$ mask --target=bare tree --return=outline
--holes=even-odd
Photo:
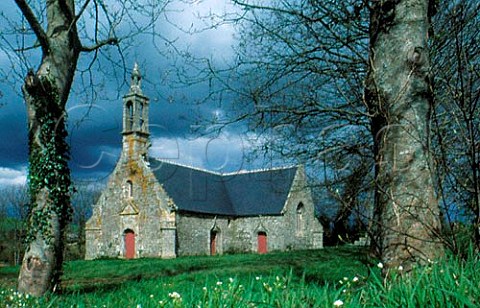
[[[420,0],[360,1],[233,1],[241,10],[229,20],[240,24],[239,41],[235,63],[230,69],[215,69],[209,60],[204,78],[219,85],[220,95],[240,97],[232,107],[234,118],[230,117],[218,126],[242,119],[253,119],[251,128],[270,137],[263,144],[262,152],[274,151],[283,157],[295,158],[316,165],[325,164],[324,153],[329,152],[338,160],[328,160],[326,176],[342,176],[345,180],[355,176],[355,168],[335,165],[345,157],[353,157],[352,149],[371,149],[364,154],[372,166],[374,179],[375,199],[374,227],[377,231],[373,243],[388,267],[401,265],[408,269],[416,261],[422,262],[442,254],[443,248],[439,242],[440,230],[440,214],[432,176],[433,171],[430,156],[430,117],[433,99],[430,80],[429,41],[430,19],[434,15],[435,1]],[[342,204],[349,204],[348,185],[343,185],[345,199]]]
[[[76,254],[71,254],[76,258],[84,258],[85,248],[85,224],[87,220],[91,215],[93,206],[98,199],[104,186],[95,181],[92,182],[88,181],[83,181],[75,184],[75,191],[72,197],[73,214],[70,232],[74,238],[74,243],[77,248]]]
[[[70,174],[67,162],[69,158],[65,127],[66,105],[72,86],[80,56],[85,54],[90,63],[84,73],[93,78],[91,68],[100,55],[111,56],[103,48],[111,45],[117,47],[120,61],[112,61],[110,65],[125,70],[122,61],[120,43],[131,44],[135,35],[147,32],[155,33],[155,23],[168,1],[115,1],[108,5],[103,1],[97,0],[78,1],[68,0],[38,1],[34,3],[23,0],[14,0],[25,23],[3,17],[7,21],[1,25],[9,28],[4,33],[2,50],[8,49],[18,57],[11,57],[28,67],[32,58],[40,62],[36,69],[29,68],[24,80],[22,90],[27,108],[29,135],[29,173],[30,211],[26,240],[28,244],[20,271],[18,290],[23,293],[39,296],[58,287],[62,271],[63,251],[63,240],[65,228],[72,215],[72,210],[70,202],[71,186]],[[5,38],[8,33],[21,36],[22,40]],[[33,53],[32,57],[24,56],[28,53]]]
[[[366,190],[349,190],[343,182],[353,178],[357,167],[353,163],[364,159],[366,175],[358,178],[361,187],[371,190],[373,163],[373,145],[367,108],[363,100],[363,83],[367,69],[368,43],[368,13],[362,1],[284,1],[234,0],[236,10],[224,16],[209,16],[209,20],[219,18],[219,22],[231,22],[237,26],[237,42],[233,63],[219,64],[217,59],[201,59],[207,68],[198,70],[197,80],[207,80],[211,90],[208,99],[217,99],[226,113],[214,118],[206,127],[220,129],[244,121],[248,126],[247,138],[259,146],[252,155],[263,155],[266,161],[277,161],[306,164],[315,189],[328,192],[322,199],[324,204],[327,196],[335,200],[340,212],[344,212],[340,224],[345,224],[353,210],[348,207],[355,203],[345,200],[341,197],[357,199],[353,194],[360,194]]]
[[[371,167],[368,156],[363,154],[359,158],[352,166],[345,176],[338,178],[339,183],[335,186],[343,188],[336,194],[331,194],[337,201],[340,205],[336,214],[333,220],[333,237],[343,241],[352,242],[359,237],[359,234],[352,234],[351,227],[365,232],[369,232],[368,227],[368,222],[371,218],[368,204],[372,201],[368,198],[364,199],[365,197],[363,193],[370,190],[370,187],[365,187],[365,180],[370,172]],[[355,156],[349,155],[351,160]]]
[[[452,0],[441,2],[439,12],[434,18],[435,38],[433,48],[434,89],[436,105],[434,116],[434,148],[437,162],[438,184],[446,220],[451,228],[458,221],[471,219],[473,223],[473,239],[480,250],[480,147],[480,63],[479,59],[480,55],[480,21],[478,15],[480,1]],[[465,248],[460,245],[454,230],[452,237],[447,238],[447,242],[455,253],[465,253]]]

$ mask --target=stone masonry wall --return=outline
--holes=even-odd
[[[297,171],[287,202],[284,212],[286,223],[292,229],[291,233],[295,233],[294,236],[286,236],[287,241],[286,245],[294,249],[314,249],[323,248],[323,228],[319,221],[315,218],[315,209],[313,200],[310,189],[308,186],[305,172],[303,166],[300,166]]]
[[[210,254],[210,240],[211,231],[214,230],[217,234],[217,254],[230,253],[236,253],[257,252],[257,235],[259,231],[263,231],[267,233],[267,243],[269,251],[284,249],[283,228],[283,216],[233,218],[209,216],[202,216],[187,214],[178,214],[177,219],[178,255],[206,255]]]
[[[106,188],[95,205],[93,213],[86,226],[86,260],[101,257],[123,257],[125,252],[124,239],[125,230],[132,230],[135,234],[135,257],[163,257],[162,252],[165,251],[165,257],[175,257],[171,253],[175,251],[175,241],[172,241],[172,228],[175,232],[175,216],[168,204],[168,196],[158,182],[142,157],[133,157],[126,155],[122,155],[118,164],[111,176]]]
[[[176,219],[177,225],[178,255],[210,255],[210,238],[212,229],[216,232],[216,250],[217,254],[228,253],[257,252],[257,240],[258,232],[265,232],[267,236],[267,251],[279,251],[297,249],[317,249],[323,247],[323,228],[315,217],[313,200],[309,189],[306,185],[305,173],[303,168],[299,168],[295,177],[294,182],[282,215],[275,216],[245,217],[238,218],[226,217],[218,217],[211,215],[202,215],[187,213],[178,213]]]

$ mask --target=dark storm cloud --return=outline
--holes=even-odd
[[[138,61],[143,77],[143,90],[145,95],[150,98],[150,124],[151,138],[154,145],[151,150],[155,157],[176,158],[178,162],[218,170],[233,170],[243,167],[243,154],[246,146],[240,138],[229,133],[220,138],[208,137],[193,138],[191,131],[201,118],[212,118],[218,110],[214,102],[203,104],[195,104],[207,97],[209,89],[207,83],[188,87],[175,81],[176,70],[185,65],[180,58],[175,58],[161,40],[153,44],[153,38],[147,36],[137,38],[137,45],[124,50],[122,58],[111,49],[110,63],[101,57],[92,74],[79,72],[90,65],[93,54],[82,54],[67,108],[68,112],[67,127],[69,134],[68,141],[71,147],[71,166],[74,177],[89,179],[103,179],[111,173],[120,154],[123,104],[122,97],[129,91],[130,71],[134,63]],[[4,129],[0,130],[0,180],[15,176],[16,181],[25,176],[28,159],[26,117],[25,106],[22,98],[10,90],[2,88],[3,100],[9,103],[0,108],[0,114]],[[231,54],[233,28],[227,25],[192,35],[180,31],[175,27],[163,22],[157,26],[164,36],[176,40],[178,49],[187,48],[195,57],[206,57],[224,62]],[[202,6],[185,6],[171,11],[170,19],[183,29],[193,28],[199,29],[205,26],[203,21],[196,19],[196,15],[205,15],[211,12],[223,13],[225,2],[217,0],[201,1]],[[1,69],[8,70],[9,61],[0,52],[0,61]],[[111,64],[124,60],[127,66],[127,73]],[[2,10],[8,7],[2,2],[0,6]],[[23,80],[18,80],[19,88]],[[165,46],[160,51],[159,46]],[[171,153],[180,153],[175,156]]]
[[[13,95],[9,94],[1,99],[6,103],[0,109],[0,120],[2,124],[2,128],[0,131],[0,166],[11,168],[21,168],[26,164],[27,156],[27,140],[28,136],[26,120],[26,111],[25,106],[20,98],[17,98]]]
[[[101,177],[111,172],[120,152],[121,146],[121,128],[122,130],[121,117],[122,109],[121,104],[109,101],[106,101],[93,104],[79,104],[68,108],[68,140],[71,150],[71,155],[70,166],[75,177],[88,177],[94,174]]]

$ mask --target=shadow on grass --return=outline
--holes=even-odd
[[[156,273],[139,273],[114,277],[108,277],[86,278],[80,279],[76,278],[72,279],[66,279],[62,281],[62,290],[61,294],[65,295],[83,293],[81,294],[96,293],[113,292],[124,287],[129,284],[144,281],[152,280],[169,277],[177,277],[186,273],[192,275],[209,269],[205,266],[191,266],[188,271],[182,270],[178,270],[170,268],[166,268]]]
[[[356,247],[346,246],[344,247],[330,247],[320,250],[281,252],[275,252],[263,255],[251,254],[243,254],[216,256],[181,257],[174,259],[146,259],[124,260],[114,259],[108,260],[80,261],[66,262],[64,269],[65,273],[62,283],[62,294],[68,295],[77,294],[108,293],[129,287],[134,283],[142,281],[157,280],[182,282],[213,279],[225,277],[242,277],[248,280],[260,275],[267,276],[286,276],[291,275],[292,279],[319,286],[334,283],[346,276],[352,277],[356,275],[366,276],[372,261],[368,258],[366,250]],[[18,274],[18,269],[11,268],[7,270],[0,268],[0,287],[7,284],[11,287],[15,287]]]

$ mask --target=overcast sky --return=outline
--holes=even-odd
[[[240,130],[234,128],[227,130],[219,136],[193,136],[191,132],[199,117],[209,118],[221,116],[224,111],[214,102],[198,105],[194,104],[196,100],[204,97],[208,90],[205,84],[186,88],[169,84],[172,73],[173,58],[160,55],[153,47],[151,41],[142,40],[125,52],[125,59],[130,69],[137,60],[144,78],[144,94],[151,99],[150,111],[151,137],[152,145],[149,155],[211,170],[228,172],[258,167],[259,163],[248,163],[245,154],[250,153],[251,143]],[[92,102],[84,101],[83,90],[81,81],[84,76],[77,75],[72,94],[68,103],[68,122],[69,140],[71,147],[71,166],[74,178],[86,179],[96,181],[105,180],[113,169],[121,150],[122,97],[128,90],[128,84],[120,83],[107,75],[104,84],[95,89],[100,97]],[[12,87],[12,82],[0,82],[0,117],[2,125],[0,132],[0,185],[18,184],[26,181],[28,154],[25,104],[20,94],[21,80],[17,80]],[[203,56],[226,62],[232,54],[231,48],[234,44],[234,29],[232,25],[224,25],[193,35],[183,33],[167,23],[160,21],[158,26],[168,38],[176,38],[176,46],[181,49],[186,48],[197,56]],[[202,29],[205,25],[205,21],[197,18],[198,15],[206,15],[211,12],[220,14],[229,9],[223,0],[197,1],[195,5],[171,7],[177,9],[169,14],[170,21],[185,29]],[[0,11],[11,17],[20,16],[13,0],[0,1]],[[12,64],[5,52],[0,49],[0,68],[4,73],[10,71]],[[87,57],[80,61],[79,67],[87,65]],[[0,22],[0,31],[4,31],[3,26]],[[39,65],[34,57],[32,63]]]

